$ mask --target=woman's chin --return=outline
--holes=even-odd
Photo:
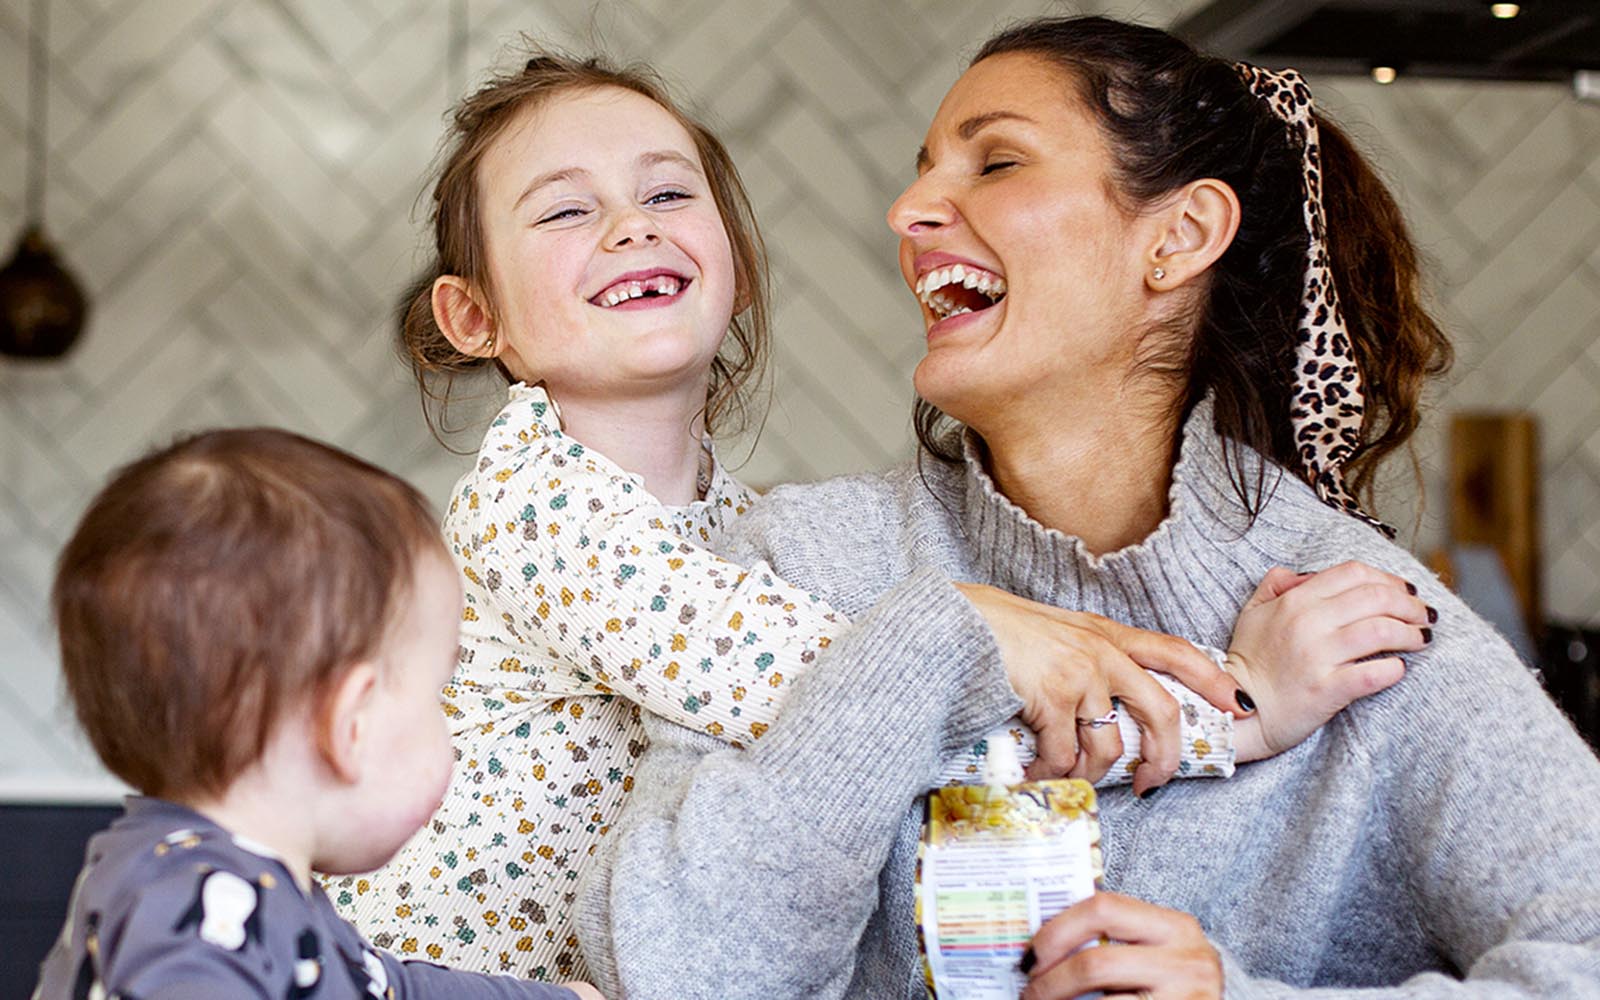
[[[978,384],[971,363],[953,356],[954,352],[932,351],[919,362],[913,373],[913,385],[919,397],[951,415],[966,408]]]

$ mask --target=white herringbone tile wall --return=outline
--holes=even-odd
[[[431,439],[389,340],[389,307],[412,266],[423,230],[412,210],[450,98],[522,31],[557,44],[652,61],[723,128],[754,197],[777,264],[779,297],[772,414],[742,473],[758,484],[885,466],[910,454],[908,373],[921,352],[917,310],[900,282],[882,212],[906,180],[925,123],[972,46],[1005,19],[1068,7],[1035,0],[469,0],[464,78],[449,61],[449,6],[442,0],[51,0],[49,230],[93,297],[94,316],[79,351],[60,365],[0,364],[0,774],[97,773],[64,709],[45,607],[53,557],[95,486],[115,465],[183,430],[224,424],[273,423],[331,440],[405,475],[439,498],[463,462]],[[1580,105],[1558,87],[1312,81],[1379,157],[1435,263],[1439,299],[1461,356],[1421,438],[1420,454],[1436,498],[1442,415],[1461,407],[1530,407],[1543,419],[1547,598],[1553,615],[1600,625],[1600,105]],[[0,0],[0,239],[21,226],[26,158],[28,0]],[[1133,0],[1072,5],[1165,24],[1198,5],[1195,0]],[[1410,525],[1416,501],[1401,474],[1383,512]],[[1438,542],[1442,528],[1437,498],[1414,536],[1419,546]]]

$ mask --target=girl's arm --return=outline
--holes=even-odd
[[[826,603],[776,577],[763,563],[745,570],[684,539],[669,524],[674,512],[654,499],[640,480],[547,424],[535,422],[526,446],[482,471],[472,489],[452,499],[454,521],[466,505],[474,529],[470,536],[452,539],[469,577],[489,594],[490,605],[474,613],[495,615],[521,648],[545,651],[537,666],[560,677],[550,688],[561,694],[617,694],[656,714],[741,747],[762,738],[789,686],[831,642],[843,622]],[[514,676],[526,665],[506,663],[506,672]],[[735,517],[740,508],[732,505],[722,513]]]
[[[760,739],[776,717],[790,687],[845,625],[844,617],[819,598],[782,580],[761,560],[745,569],[680,536],[669,525],[674,511],[656,501],[640,480],[537,418],[503,460],[483,468],[474,488],[452,499],[452,521],[466,510],[476,527],[470,536],[451,539],[470,576],[492,596],[491,609],[524,646],[542,646],[549,653],[541,665],[562,675],[562,694],[620,694],[656,715],[741,747]],[[1157,733],[1163,763],[1143,769],[1140,788],[1164,782],[1175,773],[1187,777],[1230,774],[1233,754],[1230,717],[1169,676],[1138,673],[1125,696],[1129,706],[1101,741],[1103,757],[1093,769],[1102,784],[1129,784],[1142,762],[1140,724]],[[1234,685],[1197,655],[1190,655],[1195,670],[1184,678],[1231,708]],[[473,718],[494,716],[481,708],[505,701],[500,691],[473,691],[458,683],[455,702]],[[1010,596],[1020,616],[1056,617],[1060,611]],[[735,502],[723,512],[738,517],[744,508]],[[508,664],[507,675],[517,677],[521,664]],[[960,762],[946,778],[962,778]]]

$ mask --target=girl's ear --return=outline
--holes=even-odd
[[[1223,255],[1232,241],[1240,224],[1241,210],[1237,196],[1229,184],[1212,178],[1203,178],[1190,183],[1176,193],[1161,212],[1165,224],[1146,262],[1145,277],[1147,286],[1153,291],[1173,290],[1202,274]]]
[[[455,348],[468,356],[493,358],[504,345],[495,336],[495,324],[486,304],[476,290],[463,278],[452,275],[442,275],[433,282],[431,297],[432,311],[436,324]]]
[[[316,742],[319,754],[330,770],[340,780],[352,785],[362,779],[370,714],[374,709],[374,699],[380,679],[377,668],[373,663],[361,663],[350,669],[336,682],[326,696],[317,720]]]

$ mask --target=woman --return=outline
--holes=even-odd
[[[1254,584],[1274,564],[1309,570],[1356,558],[1412,579],[1446,625],[1390,690],[1357,702],[1299,747],[1243,770],[1226,786],[1168,788],[1152,799],[1111,790],[1101,797],[1108,892],[1061,914],[1034,937],[1029,995],[1284,996],[1309,987],[1378,988],[1361,996],[1589,995],[1600,989],[1600,766],[1499,637],[1385,536],[1352,498],[1415,426],[1421,384],[1446,365],[1449,346],[1417,301],[1415,256],[1393,201],[1340,133],[1313,116],[1303,83],[1199,56],[1162,32],[1089,17],[1031,21],[991,39],[944,100],[918,157],[919,176],[890,210],[907,282],[923,301],[929,351],[917,370],[922,468],[775,491],[741,528],[735,558],[763,558],[858,621],[792,695],[764,743],[744,753],[709,747],[697,735],[658,723],[613,855],[584,886],[584,946],[603,985],[631,996],[920,996],[912,910],[919,796],[942,757],[1018,709],[995,639],[949,579],[996,585],[1018,595],[1220,645]],[[967,428],[961,436],[941,433],[941,411]],[[1364,678],[1376,689],[1394,677],[1375,667]],[[1074,952],[1102,934],[1123,944]],[[1515,801],[1490,776],[1517,782]]]

